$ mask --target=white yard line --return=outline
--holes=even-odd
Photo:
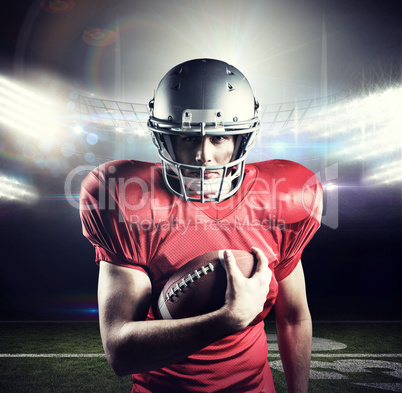
[[[0,354],[0,358],[100,358],[105,357],[105,354]]]
[[[105,357],[105,354],[89,354],[91,353],[83,354],[74,353],[68,354],[41,354],[37,353],[27,354],[14,354],[6,353],[4,354],[0,354],[0,358],[101,358]],[[313,353],[311,357],[332,358],[402,358],[402,354],[321,354]],[[270,352],[268,357],[280,357],[279,353],[274,352]]]
[[[398,358],[402,357],[402,354],[320,354],[314,353],[313,352],[312,357],[324,357],[331,358],[331,357],[340,358],[388,358],[386,357]]]
[[[322,354],[312,353],[312,358],[366,358],[402,358],[402,354]],[[280,353],[275,353],[269,352],[268,357],[280,357]]]

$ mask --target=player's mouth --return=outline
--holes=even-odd
[[[220,176],[218,171],[205,171],[204,174],[204,179],[208,180],[216,178]],[[198,178],[200,177],[201,171],[192,171],[189,173],[189,177]]]
[[[220,177],[220,174],[218,172],[214,171],[205,171],[204,174],[204,179],[211,179]]]

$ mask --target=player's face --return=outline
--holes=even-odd
[[[232,135],[210,136],[198,137],[200,136],[186,136],[175,136],[173,139],[173,144],[176,157],[178,162],[189,165],[206,167],[211,166],[221,165],[229,163],[232,159],[235,143],[235,137]],[[204,178],[209,179],[217,178],[222,176],[222,168],[221,170],[211,171],[205,171]],[[200,171],[192,171],[188,169],[183,170],[183,175],[189,177],[200,177]]]

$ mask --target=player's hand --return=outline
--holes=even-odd
[[[226,300],[224,307],[228,314],[228,322],[231,323],[236,330],[240,330],[248,326],[263,309],[269,290],[269,286],[272,276],[272,272],[268,266],[268,260],[260,249],[253,247],[252,252],[257,256],[257,265],[256,270],[253,276],[249,278],[244,277],[237,265],[235,258],[230,250],[225,250],[224,257],[224,265],[226,270],[227,278]]]

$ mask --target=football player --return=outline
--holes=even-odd
[[[259,127],[258,106],[248,81],[238,69],[221,61],[210,59],[197,59],[182,63],[170,70],[160,82],[150,103],[151,114],[147,123],[162,163],[157,164],[128,160],[108,162],[91,172],[82,183],[81,198],[81,215],[84,234],[95,247],[96,261],[100,267],[98,293],[100,327],[102,340],[107,359],[117,375],[133,374],[133,392],[275,392],[267,357],[268,353],[263,317],[254,320],[264,310],[263,316],[275,305],[278,342],[289,392],[307,392],[311,352],[312,326],[306,295],[301,256],[303,250],[320,225],[322,189],[314,175],[304,167],[291,161],[277,160],[246,164],[245,160],[256,139]],[[230,250],[224,252],[227,283],[225,306],[215,311],[194,317],[171,320],[156,319],[155,303],[164,285],[173,272],[198,255],[221,249],[240,249],[254,252],[258,261],[256,273],[249,279],[243,277]]]

